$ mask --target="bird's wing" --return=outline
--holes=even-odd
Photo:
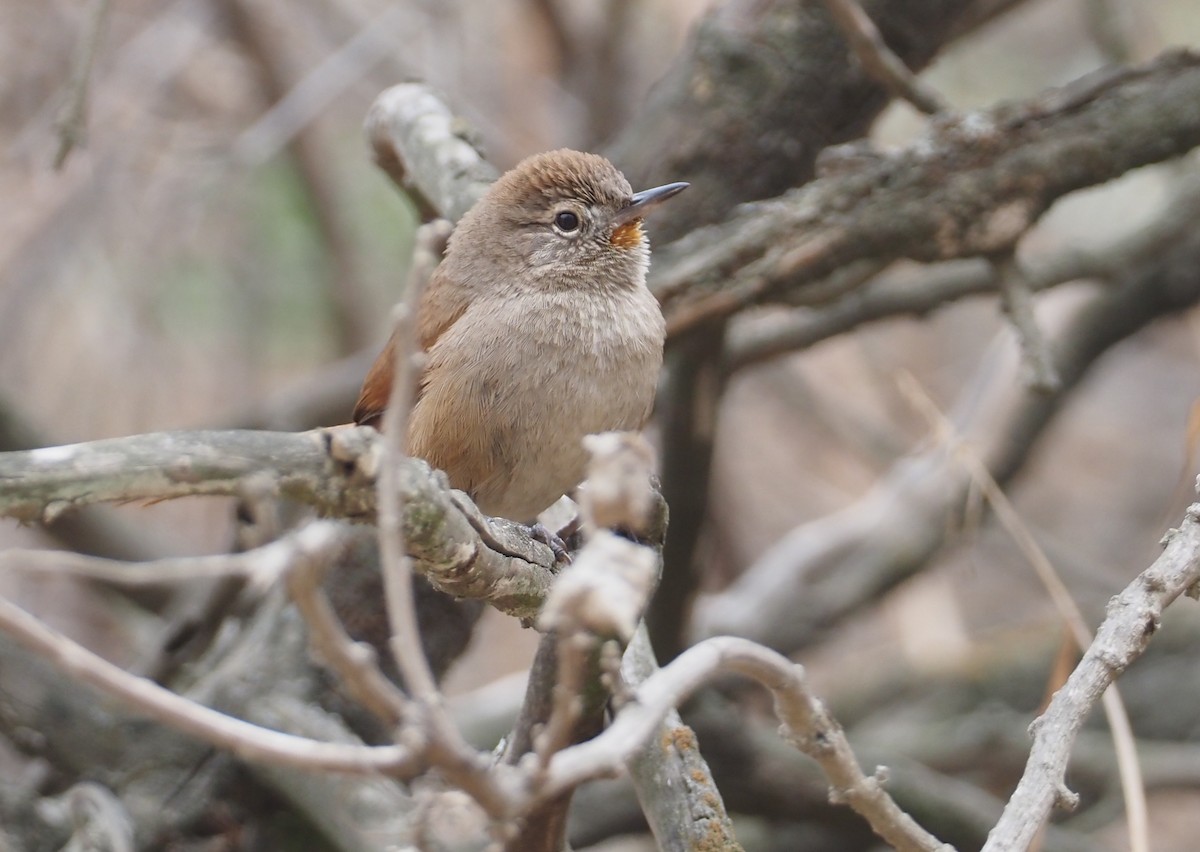
[[[418,332],[421,351],[428,352],[442,335],[448,329],[460,318],[470,304],[471,293],[446,271],[447,267],[442,265],[435,270],[422,298],[418,316]],[[359,425],[379,426],[390,397],[398,339],[394,330],[383,350],[373,363],[364,381],[354,409],[353,420]],[[424,391],[428,376],[424,375],[416,390],[418,400]]]

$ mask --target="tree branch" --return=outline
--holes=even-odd
[[[1004,105],[934,126],[924,139],[900,152],[857,163],[850,173],[827,176],[776,200],[745,209],[723,224],[703,228],[657,252],[650,284],[662,302],[672,336],[764,301],[822,302],[838,294],[818,285],[833,272],[857,260],[889,261],[902,258],[931,261],[1008,252],[1051,203],[1069,192],[1111,180],[1136,167],[1180,156],[1200,143],[1200,114],[1189,107],[1200,99],[1200,55],[1179,50],[1143,66],[1084,80],[1019,104]]]
[[[375,509],[374,481],[379,463],[379,434],[370,428],[341,428],[296,434],[240,431],[155,433],[0,455],[0,514],[28,522],[50,520],[72,507],[107,501],[157,500],[199,495],[239,496],[249,480],[265,481],[280,495],[313,506],[326,515],[370,521]],[[481,517],[463,494],[453,491],[420,460],[405,459],[397,469],[397,484],[404,497],[404,535],[417,569],[438,589],[454,596],[484,599],[503,612],[525,619],[534,618],[553,579],[554,554],[510,523]]]
[[[837,25],[823,4],[776,0],[728,0],[713,5],[696,27],[682,56],[650,93],[646,106],[606,151],[636,186],[686,179],[693,184],[689,203],[654,221],[651,231],[658,241],[675,239],[698,227],[723,220],[740,203],[774,197],[811,179],[820,150],[859,137],[865,133],[887,103],[890,94],[848,52]],[[868,0],[866,10],[884,40],[907,67],[918,70],[928,64],[945,45],[1021,0]]]
[[[1075,735],[1109,685],[1143,653],[1159,626],[1163,610],[1183,593],[1193,594],[1200,577],[1200,503],[1190,506],[1180,528],[1171,532],[1163,555],[1109,603],[1106,617],[1086,653],[1061,689],[1055,694],[1045,712],[1029,727],[1035,739],[1024,774],[984,847],[985,852],[1027,849],[1053,806],[1074,798],[1065,785],[1065,773]]]
[[[969,478],[937,448],[901,459],[869,494],[844,510],[802,525],[782,538],[728,588],[697,601],[692,634],[700,637],[730,633],[751,638],[788,653],[814,640],[822,630],[922,568],[945,539],[950,519],[962,510]],[[1200,236],[1190,224],[1200,212],[1200,187],[1188,180],[1152,230],[1155,239],[1128,242],[1133,254],[1112,256],[1109,285],[1077,310],[1055,341],[1055,364],[1063,387],[1051,395],[1023,391],[1013,396],[1011,379],[991,376],[985,402],[972,407],[990,413],[964,430],[968,440],[980,448],[996,481],[1005,482],[1021,468],[1038,437],[1073,390],[1105,351],[1160,317],[1182,310],[1200,300]]]
[[[397,774],[415,766],[413,752],[402,746],[368,747],[319,742],[267,729],[239,720],[180,696],[148,680],[131,675],[50,628],[7,600],[0,598],[0,628],[28,648],[48,658],[70,675],[126,702],[157,721],[206,740],[249,761],[261,761],[291,767],[342,772]],[[327,558],[334,540],[327,527],[313,527],[296,540],[296,551],[324,552]]]
[[[825,4],[843,32],[858,60],[877,82],[883,86],[894,96],[904,99],[921,112],[931,114],[947,111],[949,106],[936,91],[920,82],[904,63],[887,45],[878,29],[856,0],[825,0]]]
[[[777,715],[783,724],[785,740],[817,761],[830,779],[832,796],[858,811],[884,840],[899,850],[930,852],[949,849],[908,817],[884,790],[880,777],[864,775],[839,725],[809,689],[803,669],[778,654],[752,642],[731,637],[718,637],[696,644],[646,680],[606,731],[588,742],[557,754],[550,763],[546,788],[542,794],[576,786],[583,781],[612,771],[635,756],[670,711],[682,703],[699,688],[722,674],[739,674],[756,680],[772,691]]]
[[[440,216],[455,222],[479,199],[498,175],[469,138],[467,127],[430,88],[421,84],[408,83],[394,86],[377,97],[368,114],[365,124],[368,139],[375,153],[376,162],[399,187],[411,195],[427,219]]]

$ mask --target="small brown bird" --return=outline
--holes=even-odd
[[[658,303],[645,285],[650,253],[641,216],[688,186],[675,182],[634,194],[627,180],[608,160],[593,154],[559,150],[530,157],[502,176],[460,220],[422,298],[418,319],[419,345],[427,356],[409,426],[407,451],[446,472],[452,486],[468,493],[484,513],[527,523],[582,480],[586,459],[581,438],[594,432],[641,429],[650,414],[662,360],[665,326]],[[391,390],[396,341],[394,334],[366,377],[354,413],[355,423],[378,426]]]

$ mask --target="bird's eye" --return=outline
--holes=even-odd
[[[554,218],[554,223],[557,229],[562,232],[567,233],[573,232],[579,228],[580,222],[578,215],[571,211],[565,210],[557,213]]]

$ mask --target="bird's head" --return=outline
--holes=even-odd
[[[508,267],[512,274],[503,276],[506,286],[548,288],[639,286],[644,282],[650,249],[642,226],[642,217],[656,206],[689,186],[685,183],[674,183],[635,193],[626,179],[605,157],[564,149],[531,156],[501,177],[461,221],[451,241],[449,257],[481,271],[490,263],[492,276]]]

